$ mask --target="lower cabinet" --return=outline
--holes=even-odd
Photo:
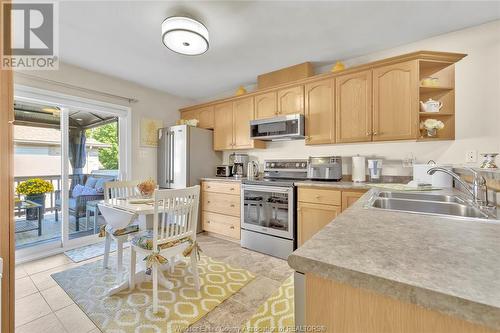
[[[236,240],[240,240],[240,210],[241,198],[239,189],[240,185],[234,182],[214,181],[202,181],[201,205],[202,223],[203,230],[213,234]]]
[[[344,190],[330,189],[322,187],[313,187],[299,187],[298,192],[297,226],[298,246],[300,246],[333,220],[343,211],[356,202],[366,191],[362,190]]]
[[[335,218],[341,211],[340,206],[332,206],[328,205],[299,202],[298,205],[298,246],[300,246]]]

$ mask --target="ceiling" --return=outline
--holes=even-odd
[[[216,95],[256,81],[257,75],[301,62],[312,61],[317,65],[331,63],[338,59],[348,59],[482,23],[500,18],[500,2],[452,1],[431,2],[419,1],[376,2],[290,1],[207,1],[199,2],[139,1],[61,1],[60,6],[60,57],[62,61],[155,88],[183,97],[198,99]],[[201,56],[183,56],[170,51],[161,43],[161,23],[166,17],[180,14],[200,19],[210,31],[210,50]]]

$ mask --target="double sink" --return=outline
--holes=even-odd
[[[413,213],[448,216],[454,217],[478,219],[491,219],[495,217],[478,207],[456,195],[447,195],[431,193],[411,192],[399,192],[379,191],[375,190],[373,194],[368,200],[366,206],[372,208]]]

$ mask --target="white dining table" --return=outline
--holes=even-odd
[[[102,204],[110,207],[127,211],[137,214],[137,218],[140,231],[153,229],[154,219],[154,201],[151,199],[150,201],[139,203],[133,202],[137,199],[131,198],[115,198],[102,201]],[[142,259],[136,266],[135,284],[152,279],[146,273],[146,266]],[[161,271],[170,269],[174,262],[170,262],[161,266],[160,270],[160,274],[158,274],[158,283],[168,289],[172,289],[174,285],[171,281],[168,281]],[[111,296],[120,292],[128,288],[132,290],[136,286],[129,286],[129,280],[128,278],[118,285],[112,288],[107,292],[106,296]]]

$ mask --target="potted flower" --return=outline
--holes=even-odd
[[[420,125],[420,129],[422,130],[426,130],[426,136],[429,137],[434,137],[437,135],[437,131],[442,129],[444,128],[444,124],[442,121],[434,119],[425,119],[427,120],[421,122]]]
[[[32,178],[34,179],[29,179],[18,184],[16,188],[16,192],[21,195],[25,195],[25,199],[36,203],[42,205],[41,211],[44,215],[45,207],[45,199],[46,193],[53,192],[54,190],[52,183],[39,178]],[[27,219],[32,220],[37,218],[37,214],[35,209],[28,209],[27,214]]]

